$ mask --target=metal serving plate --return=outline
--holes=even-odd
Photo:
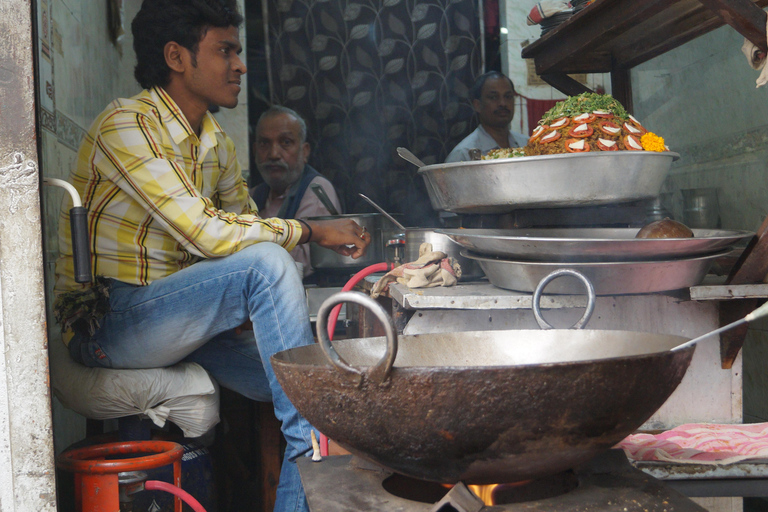
[[[444,234],[464,248],[479,254],[502,257],[515,260],[554,262],[563,261],[639,261],[687,258],[719,252],[753,236],[754,232],[707,229],[693,229],[694,238],[642,239],[635,238],[639,228],[537,228],[533,229],[440,229],[435,231]]]
[[[611,151],[537,156],[435,164],[422,167],[417,172],[423,177],[433,209],[461,213],[504,213],[523,208],[589,206],[634,201],[658,196],[672,162],[679,158],[679,154],[671,152],[629,151]]]
[[[539,282],[553,271],[562,268],[572,269],[582,273],[593,283],[596,295],[644,294],[688,288],[700,283],[716,259],[729,254],[730,249],[715,254],[693,258],[657,261],[611,262],[530,262],[507,260],[479,255],[465,249],[460,253],[466,257],[477,261],[492,284],[500,288],[531,293],[535,290]],[[583,294],[583,285],[577,279],[563,278],[554,281],[543,291],[548,294]]]

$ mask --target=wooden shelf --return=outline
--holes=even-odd
[[[566,75],[580,73],[611,73],[615,97],[631,111],[631,97],[628,80],[628,70],[696,38],[727,23],[759,47],[767,50],[765,30],[767,14],[761,9],[768,4],[768,0],[649,0],[639,2],[632,0],[596,0],[587,7],[522,50],[522,57],[534,59],[536,71],[543,79],[562,92],[571,95],[587,91],[586,87]]]

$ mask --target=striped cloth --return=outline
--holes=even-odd
[[[754,461],[768,458],[768,423],[757,423],[753,424],[685,424],[659,434],[632,434],[615,447],[623,449],[630,460],[719,465],[725,465],[745,461]]]
[[[117,279],[130,284],[144,285],[180,270],[203,258],[223,257],[257,242],[272,241],[291,251],[301,237],[301,225],[293,220],[261,219],[244,182],[233,143],[209,112],[203,119],[199,136],[195,134],[179,108],[162,88],[156,87],[132,98],[115,100],[93,123],[81,146],[70,181],[78,191],[88,212],[93,274]],[[68,197],[63,201],[60,216],[59,242],[60,256],[56,267],[57,279],[55,289],[58,293],[87,287],[74,282],[69,219],[71,201]]]

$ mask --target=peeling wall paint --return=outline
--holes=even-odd
[[[56,510],[50,391],[48,385],[48,366],[40,209],[39,174],[35,114],[35,89],[32,32],[32,8],[29,0],[3,0],[0,5],[0,99],[0,344],[0,509],[4,512],[39,512]]]

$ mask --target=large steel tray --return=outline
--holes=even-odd
[[[447,236],[464,248],[483,255],[498,256],[514,260],[555,262],[562,261],[637,261],[687,258],[719,252],[753,236],[754,232],[707,229],[693,229],[694,238],[642,239],[635,238],[639,228],[532,228],[528,229],[442,229],[435,230]]]
[[[585,275],[592,283],[597,295],[643,294],[669,291],[691,287],[700,283],[716,259],[729,254],[730,249],[712,255],[683,259],[656,261],[612,262],[525,262],[482,256],[464,249],[460,253],[466,257],[477,261],[492,284],[505,289],[532,293],[540,281],[554,270],[563,269],[573,269]],[[546,288],[545,293],[560,294],[583,294],[583,286],[578,280],[569,278],[556,279]]]
[[[461,213],[504,213],[523,208],[585,206],[629,202],[658,196],[673,160],[679,159],[679,154],[671,152],[627,151],[611,151],[537,156],[437,164],[421,167],[418,172],[423,177],[433,209]]]

